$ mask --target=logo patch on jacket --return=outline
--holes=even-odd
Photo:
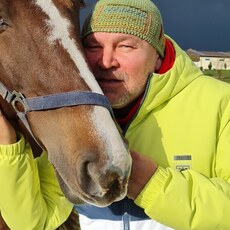
[[[179,171],[182,171],[191,169],[191,164],[192,156],[190,155],[174,155],[174,159],[175,169]]]

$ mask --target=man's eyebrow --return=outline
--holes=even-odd
[[[138,39],[135,37],[126,37],[121,36],[116,39],[116,43],[128,42],[129,44],[134,46],[137,47],[141,46],[142,42],[142,40]]]
[[[123,35],[119,36],[115,39],[119,42],[126,41],[130,41],[139,42],[137,41],[139,40],[134,37],[121,36]]]
[[[94,38],[90,37],[90,38],[83,39],[82,43],[85,44],[94,43],[98,43],[98,41]]]

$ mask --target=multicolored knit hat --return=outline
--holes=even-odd
[[[157,7],[149,0],[99,0],[96,5],[92,13],[87,17],[83,26],[82,33],[82,39],[88,35],[94,32],[101,32],[122,33],[127,34],[134,35],[146,41],[152,45],[159,53],[163,58],[165,47],[165,39],[161,15]]]

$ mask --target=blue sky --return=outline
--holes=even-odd
[[[153,0],[161,12],[163,20],[165,33],[171,37],[185,50],[190,48],[201,51],[230,51],[230,0],[161,0]],[[85,16],[91,9],[96,1],[97,0],[84,0],[88,5],[85,9],[81,11],[81,20],[83,20]]]

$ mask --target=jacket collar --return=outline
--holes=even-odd
[[[165,47],[165,56],[162,63],[160,70],[158,72],[159,74],[163,74],[169,70],[173,65],[175,60],[175,52],[172,43],[167,39],[166,38]],[[139,97],[127,116],[122,118],[116,119],[118,123],[121,127],[124,127],[133,117],[136,113],[141,103],[143,96],[142,94],[141,97]],[[116,110],[114,110],[115,116],[116,118]]]

